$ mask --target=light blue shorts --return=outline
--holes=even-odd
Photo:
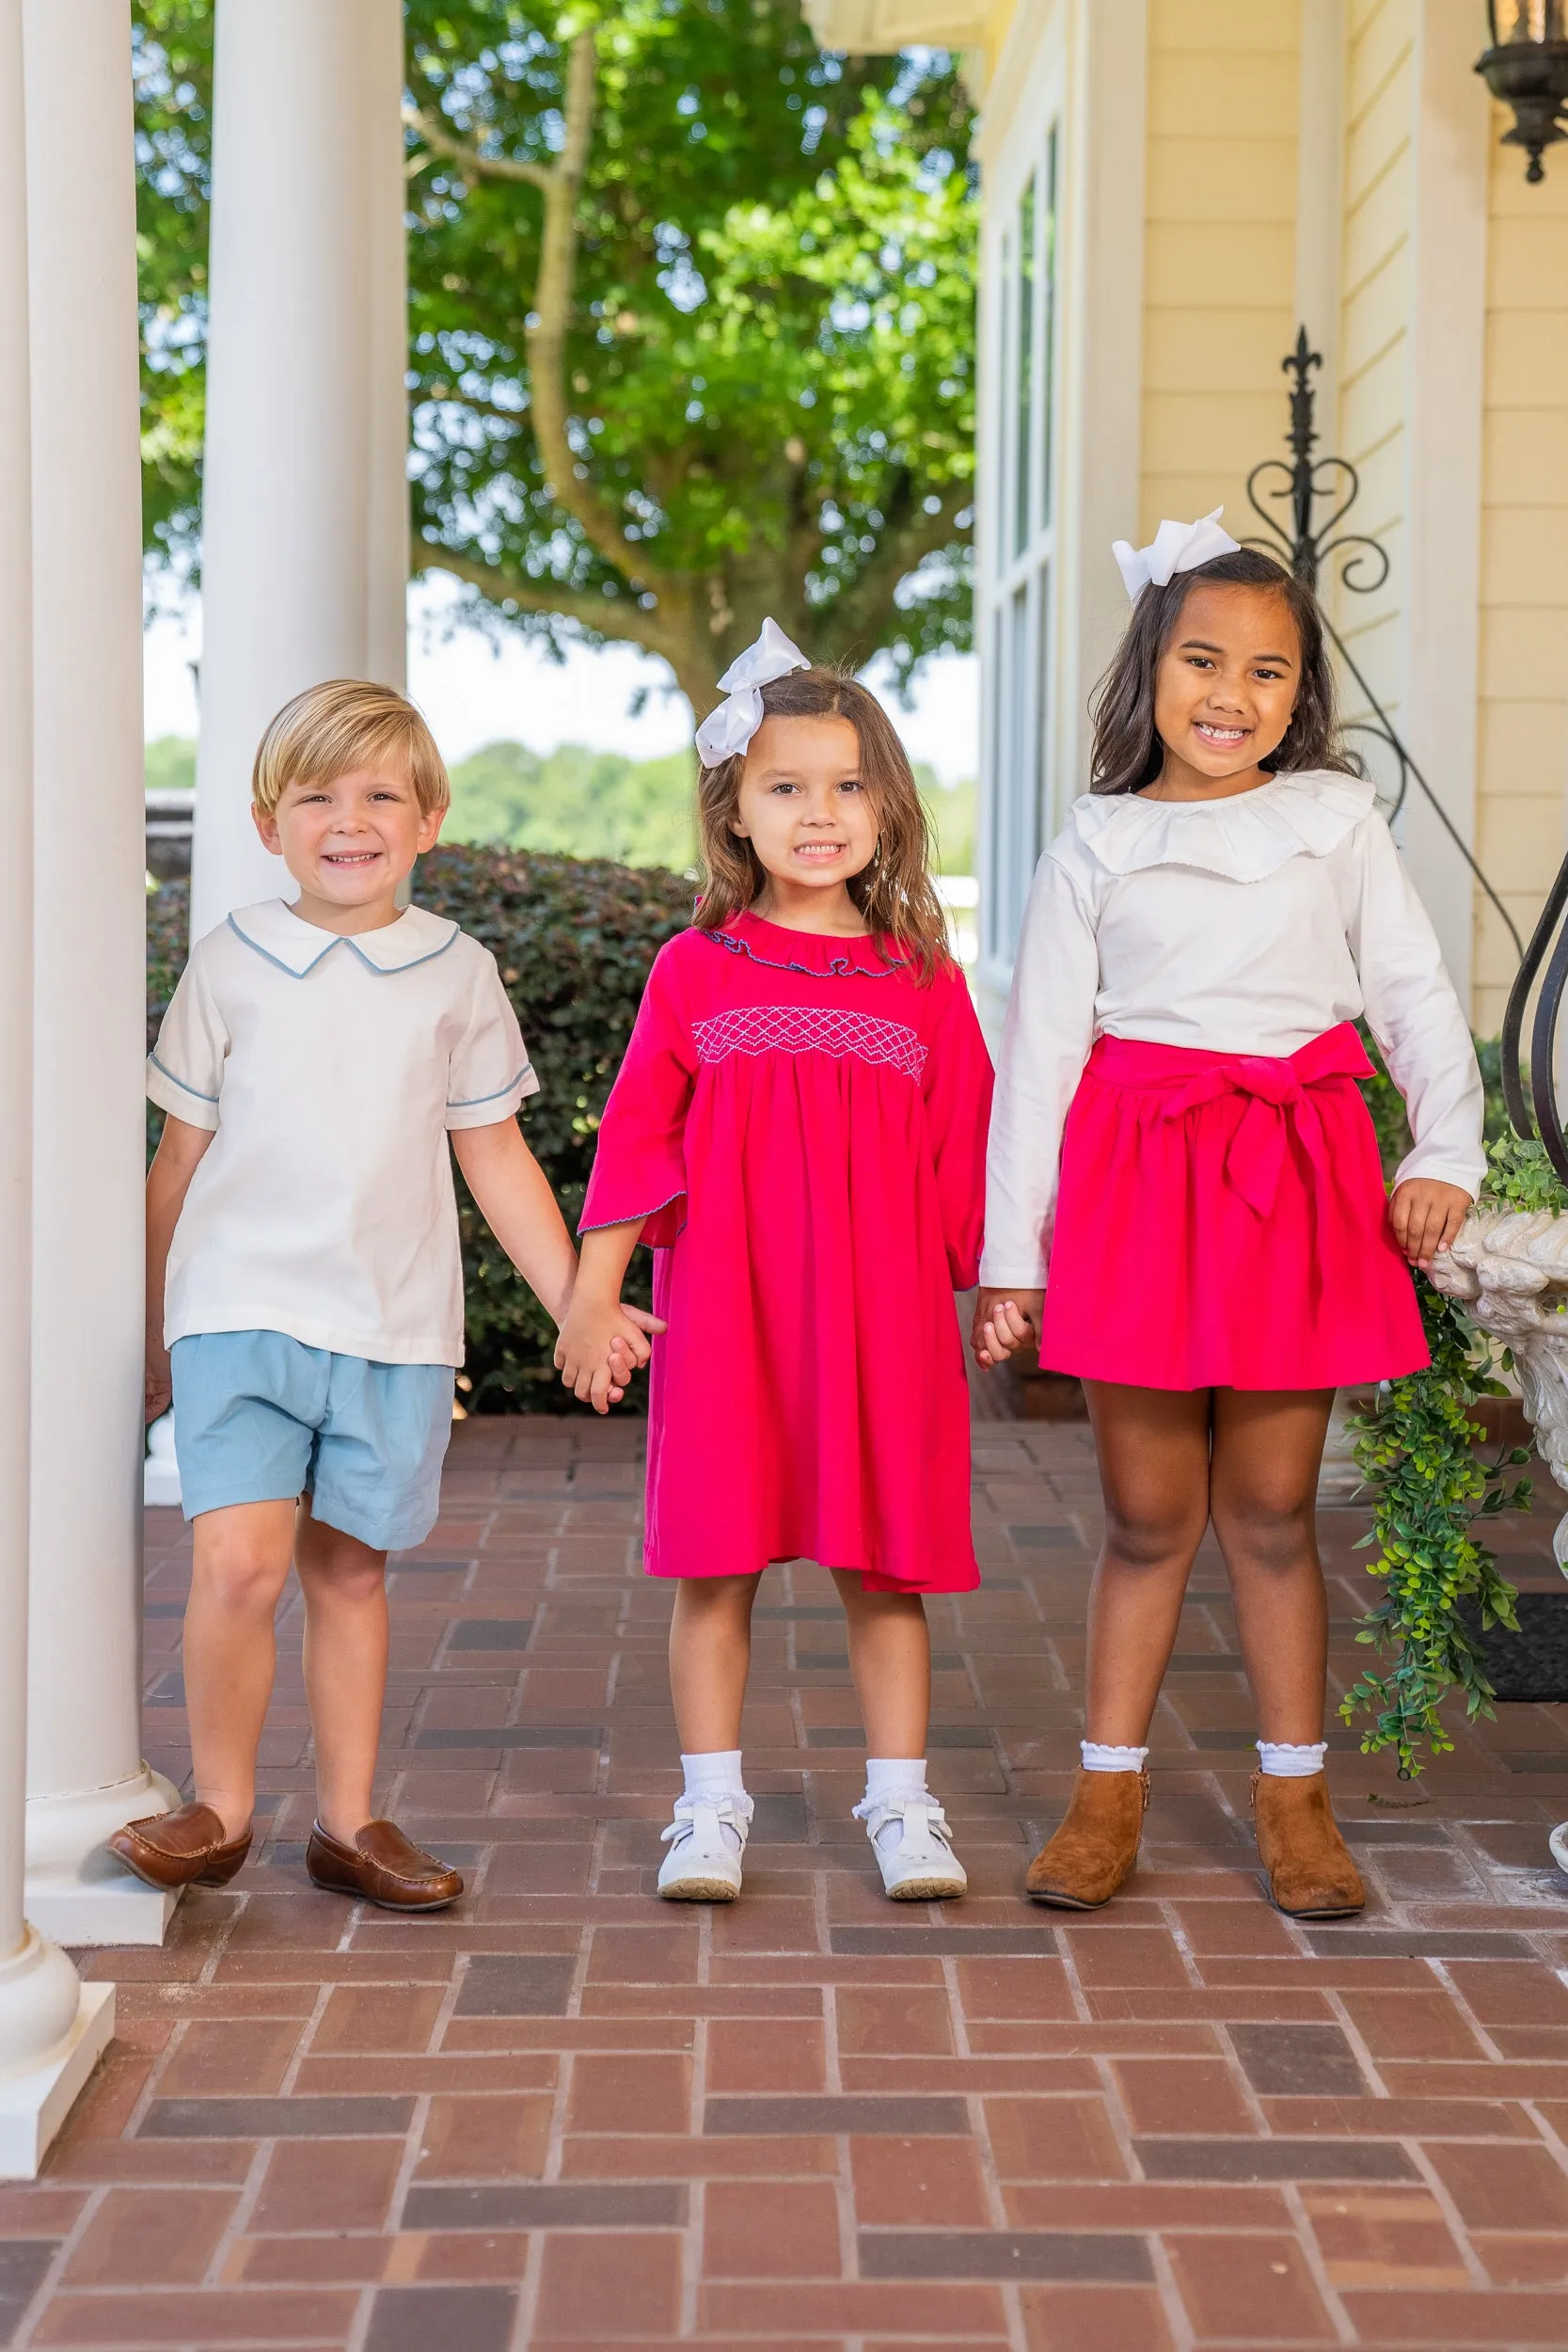
[[[386,1364],[306,1345],[280,1332],[260,1329],[186,1336],[171,1347],[175,1444],[186,1520],[214,1509],[311,1493],[313,1517],[377,1549],[404,1549],[423,1542],[437,1518],[441,1470],[450,1437],[454,1375],[451,1366]]]

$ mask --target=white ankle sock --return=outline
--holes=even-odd
[[[711,1801],[724,1796],[744,1794],[741,1750],[680,1756],[685,1782],[684,1795],[689,1799],[703,1798]]]
[[[927,1791],[927,1759],[868,1758],[866,1764],[866,1781],[865,1803],[874,1804],[896,1795],[916,1795]]]
[[[1326,1742],[1306,1744],[1274,1743],[1259,1740],[1256,1743],[1260,1761],[1260,1771],[1264,1775],[1278,1777],[1307,1777],[1323,1772],[1326,1754]]]
[[[1081,1744],[1083,1769],[1092,1772],[1136,1772],[1142,1770],[1149,1751],[1147,1746],[1124,1746],[1091,1742],[1085,1740]]]

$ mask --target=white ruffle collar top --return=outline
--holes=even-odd
[[[1153,801],[1138,794],[1084,795],[1071,805],[1070,825],[1095,862],[1111,875],[1123,876],[1161,866],[1183,866],[1243,882],[1261,881],[1297,855],[1330,855],[1373,810],[1376,791],[1371,784],[1337,771],[1283,773],[1246,792],[1212,801]]]

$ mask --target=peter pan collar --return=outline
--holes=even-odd
[[[1105,871],[1120,876],[1164,865],[1194,867],[1244,882],[1264,879],[1297,855],[1328,856],[1374,808],[1373,785],[1346,773],[1323,771],[1282,774],[1250,791],[1214,802],[1155,802],[1135,794],[1084,795],[1072,805],[1071,823],[1089,853]]]
[[[268,961],[296,977],[304,977],[337,947],[350,948],[370,970],[383,975],[409,969],[444,952],[457,934],[458,925],[415,906],[404,910],[393,923],[376,930],[353,936],[332,933],[301,919],[288,902],[275,898],[231,912],[228,919],[230,930]]]

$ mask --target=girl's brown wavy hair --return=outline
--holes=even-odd
[[[1277,748],[1259,764],[1269,771],[1360,771],[1340,746],[1335,682],[1319,606],[1310,589],[1274,559],[1259,550],[1242,548],[1174,576],[1164,587],[1150,583],[1141,591],[1117,654],[1095,692],[1090,791],[1105,795],[1134,793],[1157,780],[1165,755],[1155,724],[1156,673],[1178,625],[1189,590],[1196,583],[1232,584],[1278,595],[1296,627],[1301,653],[1300,685],[1291,724]]]
[[[874,937],[912,966],[922,985],[952,965],[943,914],[930,873],[931,840],[926,812],[904,748],[879,703],[855,680],[828,668],[815,667],[771,681],[760,690],[765,718],[844,718],[854,727],[860,746],[860,774],[872,802],[879,829],[878,850],[871,863],[846,884]],[[694,920],[697,928],[716,931],[754,903],[768,879],[751,842],[732,832],[746,755],[737,753],[698,774],[697,828],[703,886]]]

